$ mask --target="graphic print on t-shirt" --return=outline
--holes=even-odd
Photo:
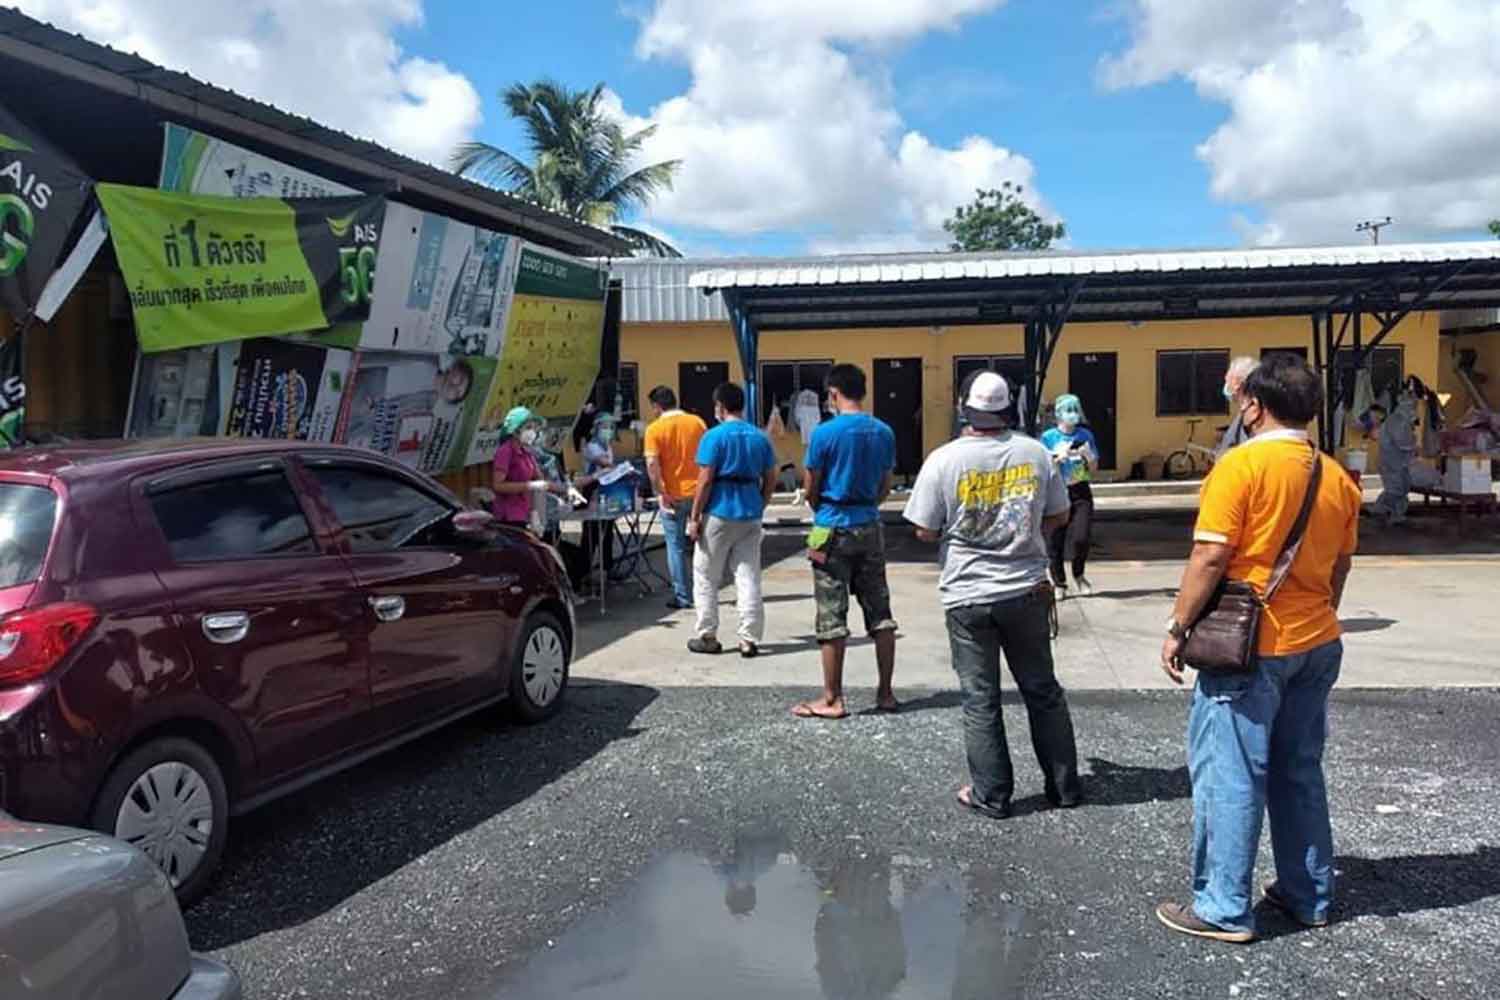
[[[959,511],[952,533],[968,545],[999,549],[1031,534],[1034,502],[1039,486],[1036,469],[1029,464],[995,470],[968,470],[959,477],[957,488]]]

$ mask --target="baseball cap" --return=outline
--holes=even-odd
[[[1004,377],[995,372],[983,371],[971,379],[963,404],[964,416],[970,426],[985,430],[1001,429],[1004,425],[1003,414],[1012,403],[1009,386]]]

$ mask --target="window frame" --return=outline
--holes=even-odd
[[[1398,392],[1407,375],[1407,367],[1405,363],[1405,344],[1379,344],[1371,350],[1371,356],[1366,366],[1372,373],[1372,387],[1375,398],[1378,402],[1383,390],[1382,386],[1375,384],[1373,380],[1378,360],[1382,357],[1396,356],[1398,369],[1395,385],[1383,387]],[[1364,349],[1351,346],[1342,346],[1335,351],[1332,364],[1342,399],[1351,399],[1354,389],[1353,379],[1355,370],[1352,363],[1358,351]],[[1349,364],[1341,363],[1347,358]]]
[[[1160,349],[1156,351],[1155,400],[1156,417],[1166,419],[1214,417],[1228,416],[1229,404],[1222,394],[1222,378],[1217,386],[1204,387],[1199,385],[1200,356],[1212,355],[1221,357],[1226,374],[1232,361],[1232,352],[1227,348],[1206,348],[1186,348]],[[1186,410],[1168,410],[1163,407],[1163,390],[1164,382],[1162,364],[1170,358],[1184,358],[1188,360],[1191,380],[1188,389],[1189,402]],[[1207,394],[1207,404],[1202,397]]]
[[[828,396],[826,384],[827,375],[836,362],[832,358],[762,359],[757,365],[758,425],[763,428],[769,424],[771,413],[771,394],[766,391],[766,372],[771,367],[791,367],[793,379],[792,397],[807,387],[815,390],[819,394],[820,413],[827,402]],[[802,366],[823,366],[828,370],[823,373],[821,385],[803,385],[801,370]],[[785,403],[777,404],[784,425],[790,426],[792,405],[790,396]]]
[[[139,484],[139,496],[144,514],[160,539],[163,565],[174,568],[200,567],[214,563],[236,563],[315,558],[328,555],[322,522],[308,506],[301,480],[282,456],[270,458],[231,459],[195,464],[146,475]],[[154,497],[186,489],[265,475],[279,472],[307,529],[312,550],[303,552],[274,552],[183,560],[174,553],[171,537],[153,502]]]

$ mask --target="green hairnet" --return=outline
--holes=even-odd
[[[1065,414],[1072,415],[1075,420],[1081,423],[1085,417],[1080,399],[1075,394],[1061,394],[1054,401],[1054,413],[1060,418]]]
[[[507,413],[502,426],[503,435],[511,436],[527,424],[533,422],[535,418],[531,410],[524,406],[517,406]]]
[[[617,427],[619,422],[615,415],[610,412],[606,411],[598,414],[595,418],[595,426],[606,425],[613,427]]]

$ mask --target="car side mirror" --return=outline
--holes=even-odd
[[[497,524],[496,520],[491,512],[475,509],[467,509],[456,512],[453,516],[452,521],[455,532],[462,537],[480,539],[486,538],[496,530]]]

